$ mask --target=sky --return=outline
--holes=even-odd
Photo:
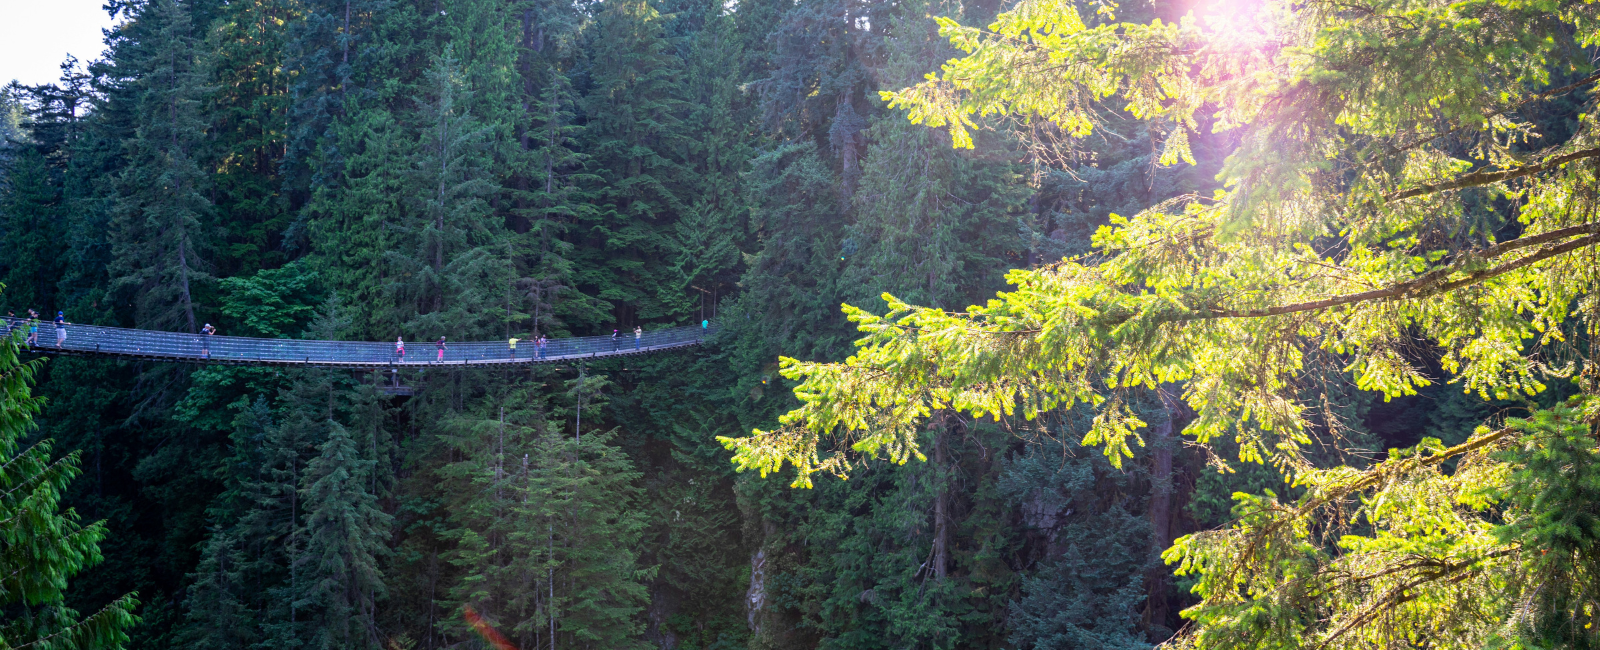
[[[0,85],[13,80],[32,85],[56,81],[60,76],[59,66],[69,52],[84,62],[99,58],[103,49],[101,29],[112,27],[112,21],[101,7],[105,0],[0,0]]]

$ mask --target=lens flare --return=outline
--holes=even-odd
[[[469,605],[463,605],[464,616],[466,623],[488,642],[494,650],[519,650],[509,640],[492,626]]]

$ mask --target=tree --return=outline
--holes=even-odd
[[[297,6],[289,2],[225,3],[202,46],[213,83],[202,111],[212,137],[205,154],[217,214],[229,215],[221,224],[220,244],[225,245],[229,254],[217,257],[228,264],[219,275],[279,264],[293,246],[284,246],[282,239],[292,217],[284,192],[284,180],[279,174],[280,156],[287,144],[290,69],[283,64],[288,27],[304,21]]]
[[[32,147],[26,147],[14,155],[5,168],[6,183],[0,190],[0,243],[10,252],[3,266],[7,300],[15,307],[40,309],[47,314],[54,297],[54,285],[60,274],[59,240],[55,225],[59,218],[60,192],[50,179],[44,156]]]
[[[306,582],[296,600],[309,606],[308,616],[313,631],[308,646],[328,650],[338,648],[378,648],[381,642],[376,627],[376,601],[385,595],[385,583],[377,562],[386,553],[392,517],[378,508],[370,487],[375,461],[365,458],[344,426],[329,420],[327,440],[320,446],[320,455],[308,462],[301,489],[306,501],[305,538]]]
[[[447,534],[456,544],[448,559],[464,573],[450,597],[459,608],[469,608],[522,647],[606,648],[643,648],[637,616],[647,599],[645,583],[655,571],[638,566],[639,544],[646,518],[637,506],[642,494],[633,484],[640,476],[624,453],[610,442],[615,432],[592,432],[580,440],[566,436],[537,409],[523,408],[511,412],[509,420],[463,418],[457,425],[463,431],[449,439],[461,459],[440,469],[442,494],[451,500],[452,520],[459,526]]]
[[[666,18],[648,1],[626,0],[608,4],[594,17],[591,84],[581,103],[587,119],[584,133],[594,175],[603,180],[596,197],[599,209],[570,233],[590,254],[578,259],[578,285],[612,304],[613,322],[624,325],[637,319],[655,319],[686,312],[691,303],[682,289],[685,284],[674,269],[647,264],[648,259],[673,259],[679,246],[674,227],[686,208],[688,177],[682,156],[689,146],[689,131],[683,123],[684,90],[681,61],[672,56],[664,33]]]
[[[848,472],[850,456],[820,449],[825,438],[900,462],[926,458],[917,437],[923,421],[944,407],[998,419],[1073,407],[1093,409],[1093,425],[1083,438],[1117,464],[1143,442],[1128,390],[1176,383],[1195,416],[1183,430],[1201,444],[1233,436],[1242,462],[1269,462],[1306,491],[1292,507],[1269,495],[1242,497],[1233,528],[1181,537],[1165,557],[1199,578],[1201,603],[1184,614],[1198,622],[1178,643],[1207,648],[1315,640],[1331,647],[1381,646],[1418,635],[1460,646],[1526,636],[1517,599],[1538,587],[1521,577],[1540,549],[1484,538],[1494,515],[1450,508],[1455,499],[1486,512],[1497,504],[1470,495],[1504,485],[1494,463],[1464,460],[1453,473],[1436,469],[1449,458],[1544,443],[1518,426],[1483,432],[1454,448],[1429,443],[1365,470],[1349,466],[1318,467],[1305,452],[1311,441],[1300,375],[1311,354],[1333,354],[1360,388],[1399,398],[1431,383],[1421,366],[1429,358],[1479,397],[1532,399],[1568,376],[1593,395],[1600,366],[1592,341],[1600,324],[1600,222],[1593,217],[1598,127],[1587,99],[1570,132],[1542,129],[1523,115],[1600,80],[1577,53],[1598,43],[1595,6],[1368,2],[1342,5],[1263,3],[1176,22],[1118,23],[1107,5],[1090,21],[1066,2],[1026,2],[983,31],[940,18],[942,33],[967,53],[927,82],[883,95],[915,122],[948,128],[956,146],[970,146],[979,119],[999,114],[1042,119],[1079,138],[1096,130],[1105,98],[1114,97],[1163,137],[1160,164],[1193,164],[1190,133],[1204,123],[1239,139],[1221,172],[1222,191],[1162,203],[1097,231],[1094,254],[1008,275],[1015,289],[959,313],[913,306],[892,296],[885,316],[845,306],[864,334],[855,356],[843,363],[782,362],[802,402],[778,430],[725,441],[740,468],[770,473],[792,462],[804,487],[816,471]],[[1307,531],[1349,518],[1363,516],[1377,531],[1335,554]],[[1393,533],[1435,518],[1438,546],[1401,546]],[[1580,403],[1542,416],[1592,423],[1594,416]],[[1540,518],[1546,505],[1504,515]]]
[[[0,626],[0,648],[92,649],[120,647],[128,641],[127,631],[138,621],[132,611],[139,605],[134,593],[124,595],[85,618],[63,604],[69,578],[102,560],[98,544],[108,534],[103,522],[82,525],[74,509],[60,509],[64,490],[80,472],[77,452],[52,460],[52,443],[46,439],[22,446],[43,401],[31,394],[34,378],[42,362],[21,362],[17,338],[7,336],[0,344],[0,469],[0,554],[7,573],[0,581],[0,605],[16,613]]]
[[[207,176],[201,171],[198,150],[205,128],[199,109],[208,76],[196,46],[198,38],[187,7],[172,0],[160,0],[143,9],[136,20],[149,23],[150,37],[137,61],[138,131],[126,144],[129,160],[118,179],[118,191],[112,224],[114,285],[135,305],[135,322],[146,328],[178,328],[197,333],[197,289],[209,276],[203,269],[201,252],[205,245],[211,205],[206,193]]]
[[[479,122],[472,110],[472,91],[467,72],[449,45],[426,72],[426,97],[417,103],[417,117],[422,121],[414,151],[411,174],[418,189],[410,195],[409,219],[403,222],[406,252],[390,253],[391,266],[408,280],[395,282],[397,301],[414,317],[413,324],[436,330],[447,320],[499,334],[498,328],[486,328],[488,315],[499,312],[492,307],[502,303],[510,283],[508,263],[501,247],[493,245],[501,229],[490,221],[491,207],[487,199],[498,187],[488,152],[494,143],[495,129]],[[480,270],[494,277],[487,285],[478,283]],[[486,297],[474,290],[487,290]]]
[[[696,28],[684,38],[690,40],[689,51],[684,54],[685,82],[689,103],[685,123],[697,127],[685,156],[693,183],[684,211],[676,226],[676,267],[681,279],[676,291],[702,293],[702,306],[713,306],[718,296],[727,295],[737,279],[742,262],[739,246],[747,239],[750,206],[742,179],[755,152],[746,136],[755,120],[754,103],[739,90],[745,78],[741,65],[744,55],[734,20],[719,2],[694,1],[682,11],[683,20]],[[702,309],[702,319],[711,317],[710,309]]]

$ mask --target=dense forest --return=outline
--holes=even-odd
[[[699,348],[585,363],[401,372],[408,396],[383,389],[388,376],[362,371],[153,363],[0,351],[8,409],[0,419],[0,458],[28,458],[0,476],[46,466],[66,514],[43,528],[83,533],[43,586],[0,589],[0,648],[35,635],[44,647],[335,649],[596,648],[758,649],[1151,648],[1196,623],[1251,619],[1263,629],[1334,615],[1215,609],[1216,576],[1174,568],[1223,565],[1191,541],[1252,519],[1251,503],[1323,503],[1312,467],[1354,472],[1475,440],[1477,427],[1560,411],[1594,367],[1564,370],[1553,356],[1515,390],[1445,381],[1469,364],[1423,315],[1400,324],[1381,347],[1355,337],[1302,349],[1262,381],[1278,399],[1219,414],[1193,396],[1207,375],[1182,364],[1096,357],[1128,374],[1045,384],[1049,400],[984,389],[1027,408],[935,395],[904,414],[861,420],[893,440],[863,435],[847,453],[763,449],[761,433],[834,429],[826,373],[878,359],[894,391],[916,394],[949,369],[1013,368],[946,357],[940,332],[1005,326],[999,311],[1029,295],[1029,278],[1133,258],[1112,284],[1170,298],[1174,279],[1142,274],[1165,263],[1192,279],[1212,270],[1139,248],[1128,215],[1222,215],[1214,229],[1349,251],[1362,245],[1360,229],[1241,226],[1224,193],[1361,184],[1363,168],[1321,141],[1243,130],[1225,91],[1188,102],[1172,70],[1049,36],[1122,29],[1119,42],[1173,38],[1143,52],[1185,52],[1197,4],[1169,0],[1084,5],[1082,21],[1071,3],[923,0],[110,0],[104,58],[64,61],[58,84],[6,86],[0,107],[0,312],[56,314],[76,323],[264,337],[423,342],[596,335],[713,321],[716,335]],[[1421,82],[1363,99],[1430,105],[1450,156],[1500,161],[1589,145],[1595,112],[1587,90],[1543,95],[1481,120],[1500,148],[1468,142],[1450,122],[1481,106],[1423,100]],[[1531,3],[1372,2],[1328,14],[1429,16],[1482,26],[1481,11],[1556,12],[1492,46],[1527,49],[1543,74],[1514,75],[1514,89],[1589,83],[1592,23]],[[945,95],[930,74],[962,55],[998,68],[1021,58],[982,58],[1018,38],[1060,46],[1131,79],[1124,84],[1071,77],[1084,93],[965,87]],[[1481,192],[1458,183],[1428,228],[1380,218],[1383,241],[1455,251],[1532,232],[1516,186]],[[1551,345],[1547,327],[1578,348],[1594,335],[1533,298],[1505,298],[1546,319],[1495,341],[1513,351]],[[1334,117],[1347,144],[1413,136],[1403,120],[1351,110]],[[1098,340],[1049,339],[1073,352],[1107,342],[1167,351],[1156,324],[1136,335],[1074,324]],[[1551,584],[1581,582],[1600,551],[1596,518],[1570,528],[1579,562]],[[1443,155],[1386,171],[1396,183],[1475,169]],[[1300,215],[1390,193],[1259,200]],[[1250,154],[1324,169],[1322,176],[1275,176]],[[1554,607],[1586,621],[1600,615],[1582,588]],[[1037,21],[989,41],[961,29],[1004,24],[1007,15]],[[1317,512],[1364,535],[1384,527],[1375,516]],[[1590,467],[1593,443],[1564,457],[1527,467]],[[1296,647],[1219,635],[1202,647]],[[1403,266],[1420,277],[1446,255],[1415,254]],[[1242,359],[1278,333],[1238,333]],[[1255,263],[1294,278],[1294,261],[1261,255]],[[1582,468],[1580,495],[1600,493],[1600,471]],[[1293,431],[1288,443],[1245,432],[1252,416],[1262,430]],[[1023,347],[1005,352],[1044,363],[1053,354]],[[1536,494],[1539,476],[1522,473],[1511,484]],[[1301,299],[1260,284],[1238,293]],[[1297,537],[1282,552],[1322,557]],[[1457,498],[1413,491],[1395,503]],[[1189,250],[1241,250],[1193,238]],[[1316,405],[1272,421],[1283,403]],[[1370,368],[1414,367],[1398,381]],[[1415,466],[1457,469],[1443,454]],[[75,619],[95,629],[63,642]]]

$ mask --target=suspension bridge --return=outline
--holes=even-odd
[[[542,348],[532,339],[518,340],[514,346],[509,340],[458,342],[447,341],[442,358],[434,341],[408,342],[402,355],[393,342],[366,342],[238,337],[68,324],[58,347],[57,327],[50,321],[39,321],[37,342],[24,348],[36,353],[96,356],[126,359],[215,364],[268,365],[366,369],[499,366],[578,361],[588,359],[649,353],[698,345],[715,331],[714,327],[686,326],[646,331],[636,340],[632,331],[600,336],[551,339]],[[4,319],[5,333],[26,332],[29,325],[22,319]]]

